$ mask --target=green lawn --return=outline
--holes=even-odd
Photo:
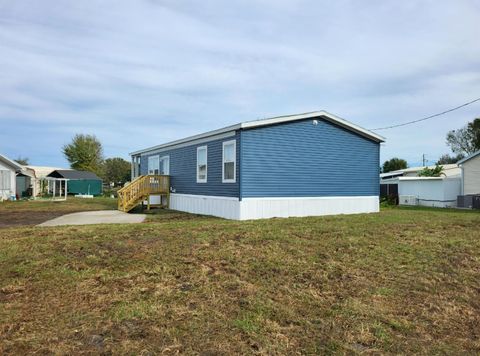
[[[5,211],[57,211],[67,213],[74,211],[83,211],[109,209],[116,209],[117,205],[117,200],[112,198],[96,197],[92,199],[70,197],[70,195],[66,201],[51,201],[45,200],[31,201],[5,201],[0,204],[0,212]]]
[[[65,354],[87,353],[170,354],[272,354],[375,353],[475,354],[480,352],[480,213],[454,210],[386,208],[378,214],[306,218],[297,218],[239,222],[161,210],[149,215],[147,222],[139,225],[113,225],[51,228],[15,227],[0,229],[0,354],[52,353]]]

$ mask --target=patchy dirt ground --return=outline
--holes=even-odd
[[[12,210],[10,211],[0,211],[0,228],[10,227],[17,226],[33,226],[65,214],[65,212],[45,211],[30,211],[26,210],[22,211],[16,211]]]
[[[0,228],[27,226],[33,226],[54,218],[70,213],[86,211],[116,209],[116,200],[107,198],[81,199],[71,197],[66,202],[33,201],[0,202]]]

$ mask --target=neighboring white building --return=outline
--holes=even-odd
[[[389,191],[395,191],[398,195],[399,205],[417,205],[435,207],[455,207],[457,203],[457,197],[461,192],[461,169],[455,164],[448,164],[443,166],[442,176],[438,177],[421,177],[417,175],[426,167],[414,167],[381,174],[380,177],[380,184],[389,186]],[[435,166],[429,166],[428,168],[435,168]]]
[[[16,173],[22,170],[22,166],[14,161],[0,154],[0,201],[9,199],[16,194]]]
[[[39,179],[41,178],[45,178],[51,173],[56,170],[65,170],[65,168],[54,167],[42,166],[38,166],[26,165],[28,166],[24,166],[27,170],[32,171],[35,177],[35,178]]]
[[[32,193],[33,197],[37,197],[41,192],[41,181],[47,178],[49,174],[56,170],[62,170],[63,168],[54,167],[40,166],[34,166],[28,165],[24,167],[24,172],[32,179],[28,180],[27,187],[30,185],[32,189]]]
[[[462,190],[461,195],[471,195],[480,194],[480,151],[477,152],[469,156],[458,162],[458,164],[461,170],[462,182]]]
[[[380,174],[381,183],[386,181],[390,179],[401,177],[418,177],[418,173],[426,167],[420,166],[422,167],[412,167]],[[443,169],[442,174],[443,177],[461,177],[461,170],[457,164],[446,164],[442,165]],[[437,166],[428,166],[431,170]]]
[[[399,205],[415,205],[446,208],[452,207],[456,207],[457,202],[457,198],[461,191],[461,177],[455,177],[451,178],[445,177],[400,177],[398,185]]]
[[[59,185],[64,184],[65,179],[55,180],[57,179],[46,177],[52,172],[62,168],[37,166],[24,166],[0,154],[0,201],[5,200],[9,200],[13,197],[24,198],[36,198],[41,194],[42,190],[49,189],[55,184]],[[52,182],[57,181],[56,184]]]

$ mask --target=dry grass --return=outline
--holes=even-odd
[[[149,222],[139,225],[119,225],[43,228],[10,228],[0,230],[0,354],[46,353],[71,354],[85,353],[174,354],[307,354],[330,353],[440,353],[455,354],[480,353],[480,214],[460,211],[415,209],[386,209],[379,214],[369,215],[281,219],[247,222],[237,222],[166,211],[151,215]]]

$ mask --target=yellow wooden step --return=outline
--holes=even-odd
[[[138,177],[130,183],[117,191],[118,197],[118,210],[126,212],[130,211],[145,200],[149,201],[149,197],[152,195],[163,195],[167,197],[166,202],[166,207],[169,207],[170,187],[170,177],[167,175],[144,175]],[[148,204],[148,209],[150,208],[150,204]]]

